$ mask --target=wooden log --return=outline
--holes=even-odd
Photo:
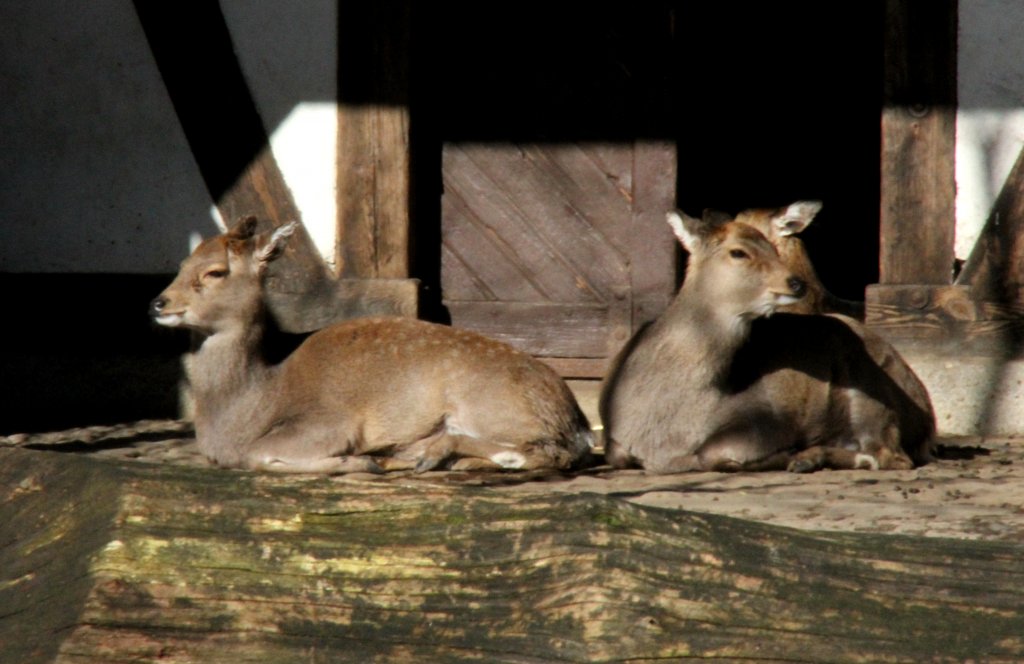
[[[16,662],[373,661],[607,661],[706,658],[752,661],[1019,661],[1024,655],[1024,558],[1021,544],[797,531],[728,518],[647,508],[595,493],[523,496],[474,487],[295,477],[124,462],[6,447],[0,449],[0,652]]]

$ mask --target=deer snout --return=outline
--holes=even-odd
[[[149,309],[149,315],[157,324],[169,327],[176,327],[183,324],[184,318],[182,313],[168,313],[167,308],[170,302],[167,297],[161,295],[150,302]]]
[[[152,300],[149,306],[149,315],[153,318],[157,318],[161,316],[165,307],[167,306],[168,301],[166,297],[162,296],[158,296]]]

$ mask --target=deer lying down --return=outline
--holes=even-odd
[[[741,212],[733,219],[721,213],[705,212],[715,217],[715,223],[739,222],[752,226],[763,233],[776,249],[785,265],[807,284],[807,294],[796,302],[778,307],[779,312],[809,314],[835,314],[860,337],[869,356],[913,402],[915,407],[898,410],[905,451],[918,465],[931,460],[935,433],[935,421],[934,410],[927,389],[896,349],[878,334],[867,328],[861,321],[864,316],[863,304],[836,297],[826,289],[819,279],[799,234],[808,227],[822,207],[820,201],[798,201],[784,208],[776,209],[752,209]]]
[[[242,220],[226,234],[205,241],[183,262],[176,280],[151,303],[151,314],[159,325],[192,329],[202,338],[198,349],[187,358],[186,369],[194,393],[196,434],[201,451],[221,466],[292,472],[336,473],[406,468],[569,468],[590,454],[590,426],[564,382],[546,365],[508,346],[473,333],[411,319],[358,319],[332,325],[311,335],[281,363],[271,366],[260,356],[266,322],[261,281],[267,264],[278,256],[297,224],[285,225],[271,233],[255,234],[255,218]]]
[[[807,285],[807,294],[794,303],[780,307],[780,311],[792,313],[837,313],[861,320],[865,317],[863,303],[850,301],[837,297],[827,290],[818,277],[803,242],[799,236],[812,222],[822,207],[821,201],[798,201],[786,207],[777,209],[752,209],[741,212],[733,218],[725,213],[714,211],[705,211],[705,218],[720,224],[735,221],[749,225],[761,232],[773,244],[783,262],[798,277],[804,280]]]
[[[664,315],[630,341],[616,359],[602,389],[600,408],[605,428],[605,449],[609,462],[618,467],[637,465],[657,474],[701,470],[786,470],[804,472],[824,468],[900,469],[914,466],[906,450],[926,450],[932,428],[913,425],[930,418],[871,357],[860,334],[842,317],[775,313],[781,307],[797,303],[807,292],[807,283],[786,266],[765,235],[745,223],[693,219],[670,213],[669,222],[691,257],[683,287]]]

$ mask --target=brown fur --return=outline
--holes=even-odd
[[[602,389],[601,405],[607,459],[617,467],[637,465],[657,473],[696,470],[762,470],[784,468],[800,472],[822,468],[910,468],[913,462],[902,447],[919,448],[922,431],[915,423],[929,420],[930,413],[912,413],[918,407],[872,358],[861,335],[842,316],[770,315],[795,301],[807,289],[761,232],[744,223],[676,218],[674,228],[691,255],[684,286],[666,312],[618,355]]]
[[[564,382],[548,366],[506,345],[473,333],[415,320],[395,318],[358,319],[336,324],[314,333],[278,365],[270,365],[260,356],[265,320],[261,279],[266,264],[277,257],[289,233],[287,226],[273,234],[254,235],[252,222],[246,219],[224,235],[203,242],[182,265],[178,277],[152,304],[152,314],[160,324],[194,329],[203,341],[188,359],[187,370],[196,402],[196,429],[200,450],[220,465],[291,472],[346,472],[415,467],[421,471],[441,466],[484,468],[570,468],[589,454],[591,436],[588,423]]]
[[[806,314],[838,314],[842,321],[861,338],[866,352],[872,360],[914,405],[898,411],[904,420],[902,426],[905,452],[919,465],[932,459],[935,430],[934,410],[927,389],[896,349],[878,334],[867,328],[862,322],[864,315],[863,305],[836,297],[826,289],[818,277],[805,246],[799,236],[812,222],[823,206],[819,201],[799,201],[783,208],[746,210],[736,215],[734,221],[750,225],[764,234],[777,250],[784,264],[808,284],[807,296],[794,303],[780,307],[779,312]]]

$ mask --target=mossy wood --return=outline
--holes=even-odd
[[[522,496],[478,486],[430,484],[406,480],[365,481],[277,476],[166,465],[102,461],[82,455],[0,448],[0,660],[14,662],[196,662],[463,661],[512,662],[718,659],[797,662],[1020,661],[1024,656],[1024,545],[841,533],[809,533],[723,517],[651,509],[597,494]]]

